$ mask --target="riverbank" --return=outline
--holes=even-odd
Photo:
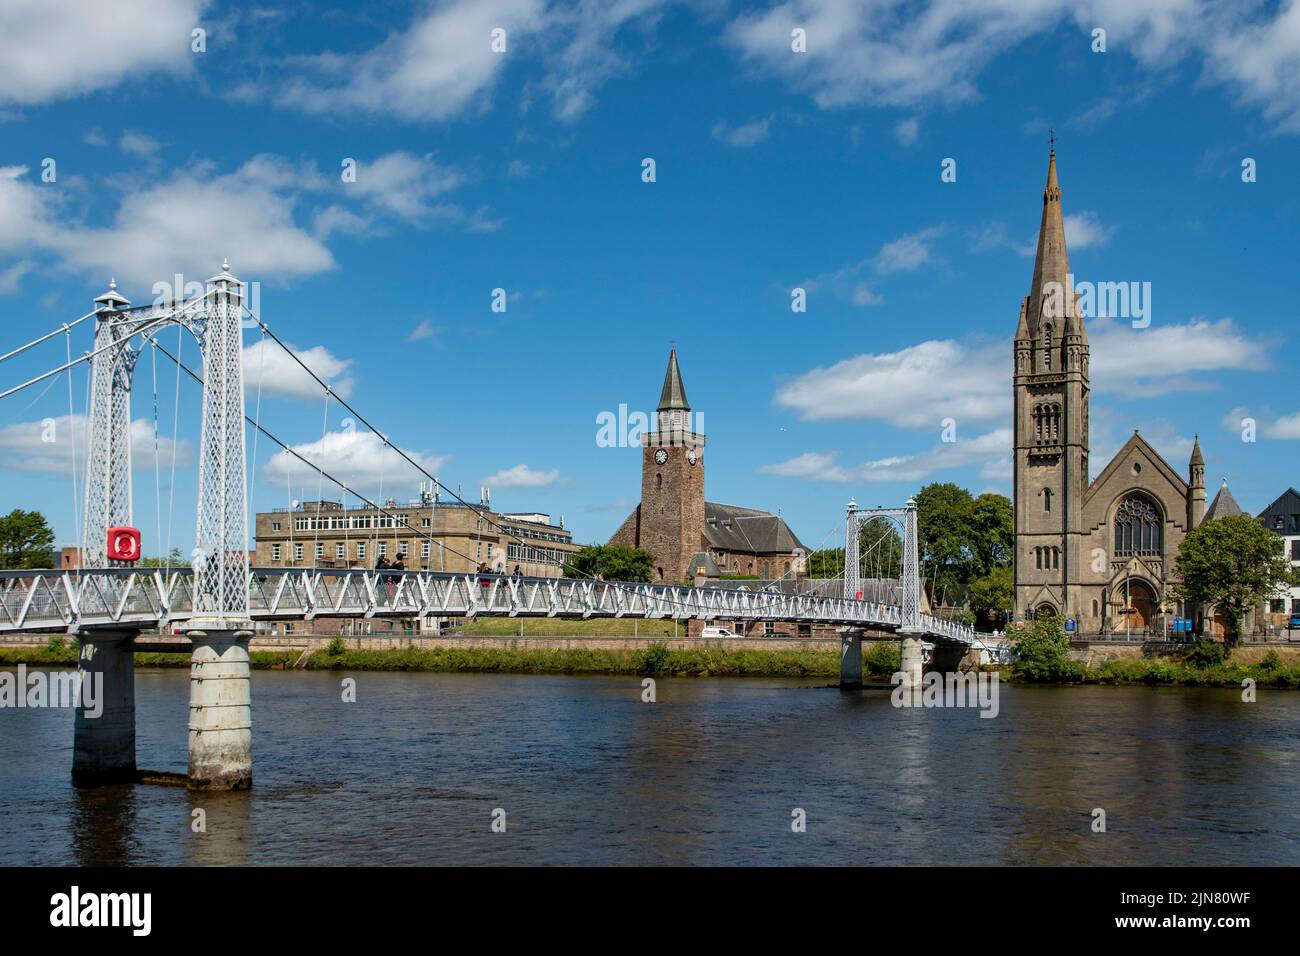
[[[296,665],[311,670],[685,676],[708,677],[773,677],[839,680],[839,653],[822,648],[672,647],[660,642],[626,649],[610,648],[608,640],[591,647],[518,647],[504,641],[499,646],[419,647],[371,650],[346,648],[341,641],[311,653],[304,661],[300,650],[252,651],[250,658],[253,669],[290,669]],[[1220,664],[1198,668],[1177,657],[1118,657],[1080,666],[1068,679],[1048,682],[1057,684],[1239,686],[1247,678],[1264,687],[1300,688],[1300,652],[1237,648]],[[76,646],[54,642],[40,647],[0,648],[0,666],[18,665],[66,667],[76,666]],[[899,669],[899,646],[891,641],[863,644],[863,676],[886,681]],[[189,667],[190,654],[141,652],[135,655],[136,667]],[[1004,680],[1021,681],[1013,666],[983,668],[998,672]]]

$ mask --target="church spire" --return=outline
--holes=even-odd
[[[662,412],[678,411],[689,412],[690,408],[687,400],[674,346],[671,350],[657,411]]]
[[[1056,317],[1057,335],[1063,335],[1062,327],[1067,324],[1072,327],[1075,314],[1074,293],[1068,278],[1070,270],[1066,245],[1061,197],[1053,143],[1049,156],[1049,165],[1046,184],[1043,193],[1043,207],[1032,283],[1027,312],[1028,330],[1032,336],[1037,336],[1044,318]]]

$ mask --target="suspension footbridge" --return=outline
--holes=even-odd
[[[243,285],[225,265],[190,298],[134,308],[112,282],[88,314],[0,357],[0,363],[62,333],[67,341],[66,362],[1,392],[2,399],[65,373],[72,419],[72,369],[89,364],[78,568],[0,572],[0,633],[56,631],[77,635],[81,678],[102,681],[104,712],[94,719],[80,706],[75,717],[74,781],[88,785],[135,774],[133,640],[144,631],[178,629],[192,644],[188,783],[196,789],[239,789],[252,784],[248,641],[259,621],[335,618],[476,618],[481,616],[773,621],[832,626],[843,632],[842,685],[861,684],[860,642],[864,631],[895,633],[903,643],[903,671],[919,681],[923,640],[962,653],[977,640],[972,629],[925,612],[919,568],[915,501],[900,508],[847,509],[842,593],[652,584],[579,578],[531,578],[498,574],[353,569],[249,567],[249,476],[245,435],[263,436],[313,473],[393,519],[394,515],[331,474],[327,462],[314,460],[275,435],[261,420],[260,392],[254,417],[245,412],[243,329],[260,329],[263,338],[280,347],[322,390],[327,409],[333,400],[379,436],[373,423],[329,386],[246,305]],[[190,568],[139,568],[139,537],[133,526],[131,399],[135,368],[146,348],[170,359],[201,387],[195,544]],[[864,600],[862,528],[879,521],[895,522],[901,553],[896,582],[879,600]],[[169,327],[189,333],[198,344],[203,368],[195,372],[159,343],[158,334]],[[94,318],[94,346],[77,359],[72,356],[71,329]],[[383,437],[383,446],[466,505],[413,456]]]

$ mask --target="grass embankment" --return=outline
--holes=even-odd
[[[76,667],[78,652],[76,643],[60,645],[54,642],[39,648],[0,648],[0,666],[15,666],[21,663],[29,666]],[[138,652],[133,656],[136,667],[189,667],[191,663],[191,653]],[[250,653],[250,664],[255,669],[270,669],[292,665],[299,655],[299,651],[279,651],[271,652],[255,651]]]
[[[614,650],[590,649],[444,648],[425,650],[414,648],[391,650],[347,650],[340,641],[308,658],[307,668],[312,669],[549,674],[629,674],[665,676],[839,678],[839,652],[807,648],[784,650],[700,648],[677,650],[658,644],[642,649]],[[899,649],[895,643],[866,644],[863,654],[864,673],[885,679],[899,668]]]
[[[598,637],[631,637],[635,635],[643,638],[686,636],[686,626],[678,625],[676,632],[672,620],[636,620],[624,618],[609,618],[582,620],[568,620],[557,618],[493,618],[489,617],[467,622],[461,630],[464,635],[473,636],[518,637],[521,633],[525,637],[583,636]]]
[[[1252,679],[1259,686],[1300,688],[1300,664],[1285,664],[1275,652],[1271,652],[1255,663],[1230,659],[1224,663],[1195,666],[1182,659],[1153,659],[1123,658],[1108,660],[1090,668],[1081,668],[1076,677],[1057,682],[1074,683],[1221,686],[1241,686],[1243,680]]]

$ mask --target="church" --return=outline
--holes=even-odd
[[[1224,485],[1207,510],[1204,456],[1196,439],[1184,474],[1180,474],[1136,431],[1094,480],[1089,481],[1089,346],[1085,317],[1071,283],[1058,172],[1053,148],[1050,157],[1030,294],[1022,300],[1014,345],[1014,594],[1016,619],[1057,613],[1076,620],[1079,633],[1158,633],[1163,629],[1162,606],[1172,615],[1192,616],[1193,608],[1184,608],[1174,593],[1176,554],[1185,535],[1203,522],[1241,511]]]
[[[704,500],[705,435],[694,430],[675,348],[670,353],[656,416],[656,429],[642,435],[642,477],[640,502],[607,543],[642,548],[656,556],[652,575],[655,581],[688,581],[698,577],[755,577],[766,580],[792,577],[804,571],[806,549],[781,517],[765,511]]]

